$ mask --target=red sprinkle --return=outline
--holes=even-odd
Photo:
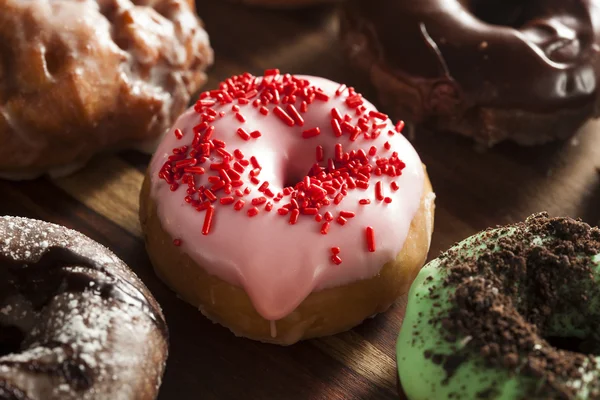
[[[261,197],[256,198],[251,201],[252,205],[260,205],[266,203],[267,200],[266,197],[263,196]]]
[[[227,205],[231,204],[235,201],[234,197],[228,196],[229,197],[224,197],[220,199],[220,204],[225,205]]]
[[[238,112],[237,114],[236,112],[236,118],[239,122],[243,123],[247,120],[246,119],[242,114]]]
[[[332,129],[336,137],[339,137],[343,135],[343,132],[339,122],[337,119],[332,119],[331,122]]]
[[[324,157],[324,150],[322,146],[320,145],[316,147],[316,161],[319,162],[323,161]]]
[[[204,134],[204,138],[201,140],[205,140],[203,141],[208,142],[212,137],[213,133],[215,133],[215,128],[214,126],[210,126],[206,131]]]
[[[238,159],[243,159],[244,157],[243,153],[238,149],[234,150],[234,156]]]
[[[338,144],[335,145],[335,160],[337,161],[341,161],[342,159],[343,154],[342,145],[338,143]]]
[[[295,122],[293,118],[284,111],[281,107],[277,106],[276,108],[275,106],[274,112],[286,125],[290,126],[294,126]]]
[[[261,168],[254,168],[254,169],[250,171],[249,176],[254,177],[258,176],[260,174],[261,170]]]
[[[302,136],[305,139],[314,137],[319,135],[321,132],[319,127],[315,127],[308,130],[303,131]]]
[[[285,107],[289,115],[294,119],[295,123],[299,126],[304,126],[304,120],[303,118],[293,104],[289,104]]]
[[[182,242],[182,240],[180,239],[174,239],[173,242],[174,245],[178,247],[181,246]]]
[[[393,181],[390,185],[392,190],[395,191],[397,191],[399,188],[399,184],[398,186],[397,182]]]
[[[334,199],[334,204],[338,205],[343,199],[344,195],[342,193],[338,193]]]
[[[388,115],[385,114],[380,112],[374,111],[370,111],[369,114],[370,117],[382,120],[386,120],[388,119]]]
[[[370,226],[366,228],[366,235],[367,247],[369,252],[375,252],[376,248],[375,242],[375,238],[374,229]]]
[[[401,133],[405,126],[405,122],[403,120],[399,120],[397,124],[395,125],[395,129],[397,133]]]
[[[328,96],[319,89],[317,90],[316,90],[314,94],[315,94],[315,98],[322,101],[327,101],[329,100],[329,96]]]
[[[256,207],[252,207],[247,211],[247,215],[250,217],[252,217],[256,216],[259,212],[258,208]]]
[[[206,173],[203,167],[199,167],[195,166],[196,167],[188,167],[184,168],[184,170],[185,172],[199,175]]]
[[[210,232],[212,225],[213,218],[215,209],[212,205],[207,208],[204,221],[202,232],[203,235],[208,235]]]
[[[184,135],[182,131],[179,129],[175,129],[174,132],[174,134],[178,140],[182,139]]]
[[[268,187],[270,182],[266,181],[262,183],[258,189],[260,192],[264,192]]]
[[[355,182],[357,187],[361,189],[366,189],[370,186],[369,185],[368,181],[358,180],[356,181]]]
[[[384,200],[382,182],[380,181],[378,181],[375,186],[375,192],[376,198],[378,201],[382,201]]]
[[[216,201],[217,199],[217,198],[214,194],[210,189],[206,189],[204,192],[204,195],[212,202]]]
[[[260,131],[257,130],[252,132],[251,131],[250,136],[253,138],[258,138],[262,136],[260,132]]]
[[[297,209],[293,209],[295,210],[292,210],[289,222],[290,225],[296,224],[297,221],[300,213],[301,212]]]
[[[251,156],[250,161],[254,169],[255,168],[261,169],[261,167],[256,158],[254,157],[256,156]]]
[[[237,211],[241,210],[244,206],[245,205],[245,201],[240,199],[241,200],[238,200],[234,206],[234,209]]]
[[[330,225],[330,222],[325,222],[322,226],[321,230],[321,234],[326,235],[328,233]]]
[[[333,255],[331,258],[332,262],[337,265],[340,265],[342,262],[341,258],[337,255]]]
[[[250,139],[250,135],[242,128],[239,128],[237,131],[237,133],[242,139],[246,141]],[[238,149],[237,151],[239,151]]]
[[[332,108],[331,113],[332,118],[333,118],[341,122],[342,120],[343,122],[343,117],[337,108],[333,107],[335,108]]]

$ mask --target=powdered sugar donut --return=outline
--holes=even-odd
[[[45,222],[15,217],[0,217],[0,399],[17,400],[73,400],[77,399],[98,400],[156,399],[164,370],[167,353],[167,327],[160,308],[148,290],[126,265],[107,249],[77,232]]]
[[[203,93],[195,106],[182,115],[160,145],[150,165],[141,198],[141,218],[150,257],[160,277],[190,303],[197,305],[204,314],[240,335],[264,341],[287,344],[306,338],[331,334],[350,328],[370,316],[386,309],[407,289],[426,258],[433,224],[433,193],[420,159],[410,143],[400,134],[402,123],[395,125],[351,88],[317,77],[281,75],[274,69],[261,78],[246,74],[227,79],[218,90]]]

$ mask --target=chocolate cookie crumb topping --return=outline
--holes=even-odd
[[[442,266],[448,273],[443,285],[457,288],[450,298],[452,306],[449,312],[434,318],[430,321],[441,329],[446,340],[453,343],[460,338],[469,338],[452,356],[446,356],[444,363],[448,381],[466,354],[478,353],[485,364],[533,378],[529,396],[573,399],[578,389],[566,384],[567,381],[578,380],[598,369],[593,351],[599,347],[600,311],[594,304],[594,299],[600,299],[600,288],[594,278],[594,256],[600,253],[600,231],[580,221],[567,218],[551,218],[544,213],[532,216],[524,222],[498,230],[484,232],[441,256]],[[588,343],[585,351],[552,346],[564,341],[565,333],[575,335],[579,341]],[[600,398],[600,383],[598,379],[587,384],[589,398]],[[490,397],[496,390],[491,387],[477,395],[481,398]],[[556,336],[563,336],[560,341],[551,340]],[[437,355],[430,352],[432,360]]]

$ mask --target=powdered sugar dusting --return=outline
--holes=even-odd
[[[0,324],[18,327],[26,333],[21,352],[0,357],[0,382],[24,392],[30,399],[112,399],[153,398],[160,383],[164,367],[167,343],[163,332],[157,328],[157,318],[164,323],[160,309],[138,278],[110,251],[80,234],[55,225],[21,218],[0,217],[0,276],[3,271],[2,257],[23,262],[24,270],[31,269],[44,253],[56,247],[64,248],[81,256],[91,258],[100,267],[95,269],[88,266],[63,266],[60,271],[67,277],[84,277],[91,280],[79,291],[60,291],[41,308],[35,309],[30,301],[22,296],[0,297]],[[162,362],[152,362],[157,353],[163,355]],[[112,288],[110,294],[106,294],[107,288]],[[136,292],[143,301],[137,300]],[[113,293],[121,293],[120,297]]]

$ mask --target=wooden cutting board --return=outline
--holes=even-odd
[[[171,333],[171,351],[160,399],[391,399],[398,398],[396,387],[395,342],[402,318],[404,303],[402,299],[387,312],[344,334],[305,342],[289,347],[278,347],[236,338],[225,329],[206,320],[198,311],[181,301],[154,276],[141,239],[137,216],[139,191],[149,156],[126,152],[115,156],[97,158],[84,170],[68,178],[19,183],[0,182],[0,214],[18,215],[46,220],[76,229],[107,246],[128,263],[150,288],[164,309]],[[427,166],[438,198],[435,231],[430,256],[434,257],[455,242],[487,227],[521,220],[532,213],[544,210],[555,216],[566,215],[579,217],[592,224],[598,224],[600,217],[600,123],[587,125],[576,139],[543,147],[523,148],[508,144],[484,151],[477,148],[468,140],[448,134],[417,131],[413,142]],[[257,74],[268,68],[278,68],[286,72],[320,75],[353,85],[373,100],[373,93],[367,81],[349,68],[338,48],[335,9],[329,8],[284,12],[258,10],[225,3],[221,0],[198,0],[199,13],[205,21],[216,53],[216,62],[210,73],[209,89],[215,88],[221,79],[247,70]]]

